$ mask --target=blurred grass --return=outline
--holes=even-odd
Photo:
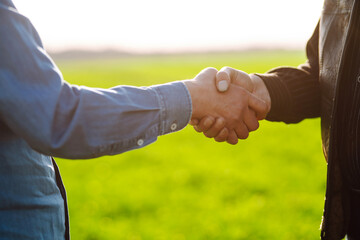
[[[107,156],[88,161],[57,160],[67,189],[70,212],[71,236],[75,240],[118,239],[138,240],[143,239],[169,240],[222,239],[318,239],[320,222],[322,214],[326,175],[326,165],[322,156],[320,136],[319,119],[307,120],[295,125],[288,125],[263,121],[259,130],[251,134],[248,140],[241,142],[235,146],[217,143],[198,134],[190,126],[177,133],[159,137],[157,142],[142,149],[111,157]],[[271,68],[283,65],[296,66],[305,60],[304,52],[294,51],[256,51],[254,52],[156,56],[137,56],[115,59],[91,60],[70,60],[57,62],[66,80],[75,84],[107,88],[116,85],[132,85],[141,86],[161,83],[194,77],[201,69],[210,66],[220,68],[226,65],[249,72],[265,72]]]

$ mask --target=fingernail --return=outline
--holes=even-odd
[[[226,91],[228,88],[228,82],[225,80],[223,80],[219,82],[218,85],[218,90],[222,92]]]

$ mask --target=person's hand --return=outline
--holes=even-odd
[[[238,142],[236,133],[233,129],[230,133],[229,131],[225,126],[225,120],[221,117],[215,119],[214,117],[210,116],[206,116],[200,120],[192,118],[189,124],[193,126],[196,131],[200,133],[202,132],[206,137],[210,138],[214,138],[214,140],[218,142],[222,142],[226,141],[231,144],[235,144]]]
[[[242,87],[253,93],[256,96],[263,100],[266,104],[267,108],[257,112],[256,112],[258,120],[264,119],[269,111],[271,106],[271,101],[269,93],[264,83],[261,78],[253,74],[248,74],[242,71],[238,70],[228,67],[224,67],[217,73],[216,80],[216,86],[219,92],[223,92],[227,91],[231,84],[234,84]],[[220,142],[224,140],[224,131],[221,126],[222,119],[215,119],[212,117],[207,116],[200,120],[196,119],[192,119],[191,123],[189,124],[193,125],[195,130],[199,132],[203,132],[205,136],[210,137],[214,137],[215,140]]]
[[[217,89],[221,92],[227,91],[230,85],[233,84],[240,86],[246,89],[254,95],[263,100],[267,104],[267,108],[262,111],[257,111],[257,109],[249,107],[255,111],[259,120],[265,119],[266,116],[270,110],[271,106],[271,101],[269,93],[266,86],[261,78],[254,74],[250,74],[250,75],[245,72],[229,67],[223,67],[217,74],[216,79],[216,83]]]
[[[217,70],[213,68],[207,68],[202,71],[192,80],[184,81],[190,93],[192,99],[193,107],[192,119],[202,119],[206,116],[210,116],[210,125],[206,132],[208,137],[213,137],[219,141],[227,141],[232,144],[236,144],[238,138],[243,139],[248,138],[249,132],[257,129],[259,125],[258,121],[253,111],[249,107],[249,106],[257,112],[261,112],[266,111],[267,107],[266,103],[253,95],[250,92],[243,88],[234,84],[224,93],[219,93],[216,88],[214,83],[216,80]],[[199,127],[201,124],[208,125],[209,121],[204,120],[200,120]]]

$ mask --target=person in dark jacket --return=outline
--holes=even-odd
[[[325,240],[333,240],[342,239],[346,235],[349,240],[360,239],[360,83],[360,2],[353,0],[325,0],[321,18],[312,36],[307,45],[307,62],[297,68],[287,67],[281,67],[271,70],[265,74],[254,74],[246,75],[241,71],[226,67],[217,73],[217,82],[226,80],[246,87],[268,103],[270,111],[266,112],[268,121],[281,121],[287,123],[297,123],[306,118],[321,117],[321,124],[323,149],[328,168],[325,206],[321,234],[321,238]],[[206,128],[199,123],[195,122],[197,131],[202,131],[209,137],[214,137],[213,130],[210,134]]]

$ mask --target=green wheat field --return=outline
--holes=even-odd
[[[115,156],[107,156],[91,160],[71,160],[57,159],[67,191],[70,215],[71,237],[75,240],[115,239],[138,240],[154,240],[243,239],[270,240],[319,239],[319,230],[323,209],[326,180],[326,164],[322,154],[319,119],[310,119],[294,125],[261,121],[259,130],[250,134],[249,138],[234,146],[223,143],[218,143],[196,132],[189,126],[180,132],[159,137],[158,141],[142,149]],[[249,72],[265,72],[271,68],[284,65],[297,66],[305,61],[305,53],[300,51],[247,51],[249,52],[137,56],[130,56],[107,59],[67,60],[56,61],[66,80],[70,83],[95,87],[107,88],[117,85],[145,86],[179,80],[192,78],[203,68],[211,66],[219,69],[223,66],[229,66]]]

